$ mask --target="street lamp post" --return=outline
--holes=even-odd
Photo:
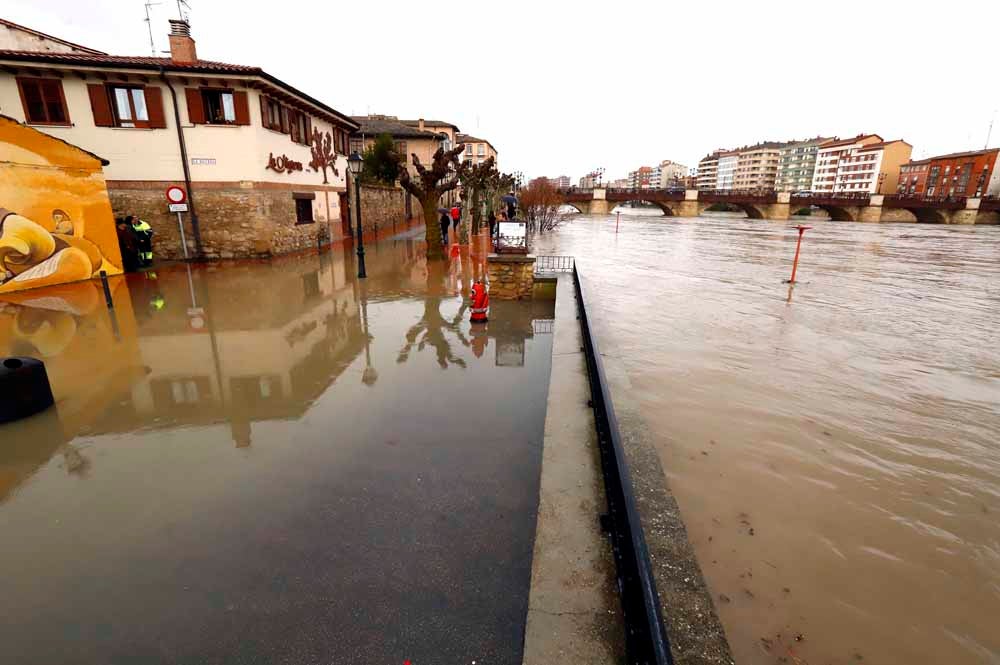
[[[357,252],[358,262],[358,278],[366,278],[365,257],[365,252],[363,244],[363,231],[362,224],[360,175],[362,170],[363,160],[360,154],[355,151],[348,159],[348,165],[355,185],[356,201]]]

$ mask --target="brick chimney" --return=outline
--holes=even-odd
[[[425,121],[423,118],[419,118],[418,121],[418,129],[422,132],[425,128]]]
[[[169,35],[170,51],[172,61],[176,63],[191,63],[197,61],[197,56],[195,42],[190,35],[190,24],[185,20],[171,19],[169,22],[171,27],[171,31]]]

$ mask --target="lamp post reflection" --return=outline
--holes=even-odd
[[[362,374],[362,381],[366,386],[370,386],[374,385],[378,378],[378,371],[372,366],[370,348],[370,344],[372,337],[369,332],[368,316],[367,311],[367,287],[366,283],[362,283],[360,287],[360,296],[363,327],[363,331],[365,346],[365,368]]]

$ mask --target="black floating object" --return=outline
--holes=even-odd
[[[28,357],[8,357],[0,360],[0,423],[21,419],[42,411],[53,405],[54,401],[47,375],[43,362],[37,359]]]

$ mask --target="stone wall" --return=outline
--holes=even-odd
[[[490,254],[487,261],[491,297],[500,300],[523,300],[532,298],[534,290],[534,271],[535,257],[531,255],[504,255]]]
[[[402,227],[406,221],[405,200],[406,194],[402,189],[388,186],[363,184],[361,190],[362,212],[362,219],[363,229],[366,234],[380,232],[384,232],[386,228]],[[350,193],[351,201],[352,228],[356,228],[354,224],[354,202],[356,194],[352,188]]]
[[[316,247],[318,237],[325,243],[339,238],[341,234],[336,191],[314,191],[314,223],[296,224],[295,200],[290,189],[238,187],[196,188],[195,197],[204,254],[207,259],[220,259],[271,256]],[[133,187],[120,185],[108,190],[116,218],[136,213],[153,228],[154,256],[158,259],[182,259],[183,255],[176,214],[167,212],[164,187]],[[195,256],[195,243],[189,214],[184,213],[184,228],[189,254]],[[326,221],[327,197],[331,207],[331,223]],[[295,192],[310,193],[310,188],[301,186]]]

